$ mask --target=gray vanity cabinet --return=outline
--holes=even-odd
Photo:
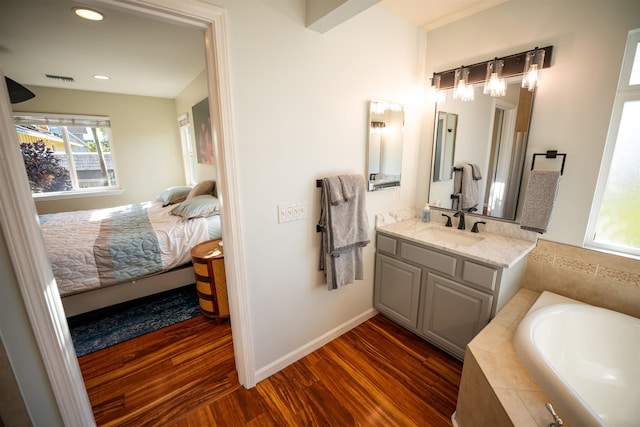
[[[490,320],[495,314],[520,288],[526,262],[525,257],[510,268],[497,267],[446,251],[378,232],[374,289],[374,307],[391,319],[458,358],[462,359],[467,344]]]
[[[458,356],[463,358],[466,345],[488,322],[490,318],[493,296],[454,281],[429,272],[426,283],[426,291],[423,295],[424,314],[419,328],[421,333],[428,339],[442,348]]]
[[[375,299],[374,305],[380,310],[393,317],[398,323],[411,328],[417,328],[420,291],[422,280],[422,269],[382,254],[376,254],[375,293]]]

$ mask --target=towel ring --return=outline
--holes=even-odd
[[[531,170],[533,170],[535,164],[536,156],[544,156],[549,159],[554,159],[558,157],[556,156],[562,156],[563,158],[562,162],[561,167],[560,175],[563,175],[566,159],[567,155],[564,153],[560,153],[559,154],[557,150],[547,150],[546,153],[535,153],[534,152],[531,166]]]

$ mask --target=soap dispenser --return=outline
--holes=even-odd
[[[424,206],[422,210],[422,222],[430,222],[430,207],[428,201]]]

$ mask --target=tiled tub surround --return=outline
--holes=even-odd
[[[513,333],[524,316],[539,297],[540,293],[523,288],[512,298],[494,318],[467,346],[454,421],[458,427],[487,426],[498,426],[538,427],[549,425],[553,420],[545,405],[549,400],[521,363],[512,344]]]
[[[632,259],[596,251],[547,241],[539,240],[535,249],[529,254],[523,283],[523,287],[540,292],[545,290],[593,305],[609,309],[640,318],[640,260]]]
[[[456,414],[457,424],[461,427],[480,425],[511,426],[547,426],[552,420],[544,405],[549,400],[526,370],[515,353],[512,342],[513,333],[524,316],[543,291],[548,291],[590,304],[627,314],[636,317],[640,317],[640,261],[591,250],[538,239],[537,247],[528,255],[523,287],[503,308],[489,324],[469,344],[466,352]]]

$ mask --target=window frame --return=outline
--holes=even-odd
[[[595,234],[607,183],[615,150],[624,107],[627,102],[640,102],[640,82],[633,85],[629,84],[633,65],[636,60],[640,65],[640,58],[636,59],[636,55],[640,56],[640,29],[630,30],[627,40],[617,89],[608,130],[595,192],[583,245],[585,247],[628,257],[640,258],[640,248],[635,248],[596,241]]]
[[[108,129],[109,151],[111,159],[111,164],[116,184],[103,187],[98,187],[78,188],[77,185],[78,178],[73,156],[67,161],[71,162],[69,169],[71,176],[72,184],[74,188],[68,191],[62,191],[31,193],[34,200],[57,200],[97,196],[118,195],[124,192],[120,185],[120,180],[116,165],[115,145],[113,141],[110,117],[106,116],[29,112],[13,112],[12,117],[15,124],[43,124],[68,128],[70,126],[100,127]],[[68,158],[71,150],[66,139],[63,136],[63,142],[65,146],[65,150]]]
[[[181,142],[185,178],[188,185],[194,185],[197,183],[196,170],[196,156],[193,141],[191,122],[189,113],[185,113],[177,118]]]

